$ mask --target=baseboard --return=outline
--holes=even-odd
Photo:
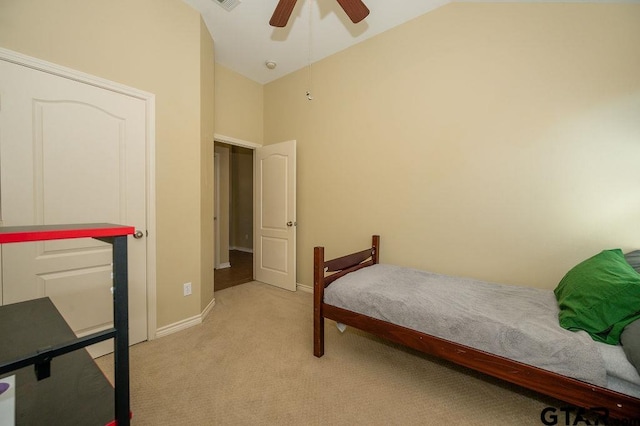
[[[202,315],[197,315],[192,317],[161,327],[156,330],[156,338],[160,338],[183,330],[191,327],[197,325],[201,324],[202,320]]]
[[[159,338],[178,332],[197,325],[201,324],[213,308],[215,304],[215,297],[212,300],[202,312],[201,314],[164,326],[157,329],[155,338]]]
[[[215,305],[215,297],[214,297],[205,308],[201,314],[201,320],[204,321],[211,311]]]
[[[309,293],[313,293],[313,287],[311,286],[305,285],[298,283],[297,284],[297,290],[298,290]]]
[[[228,262],[220,264],[217,268],[214,269],[221,269],[230,268],[231,266],[229,262]]]
[[[229,250],[235,250],[248,253],[253,253],[253,248],[239,247],[232,246],[234,247],[230,247]]]

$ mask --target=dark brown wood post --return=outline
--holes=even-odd
[[[373,247],[372,259],[374,264],[378,264],[379,262],[379,254],[380,240],[380,236],[378,235],[373,235],[372,238],[372,249]]]
[[[324,290],[324,247],[314,247],[314,312],[313,316],[314,324],[314,354],[317,358],[323,356],[324,352],[324,319],[322,309]]]

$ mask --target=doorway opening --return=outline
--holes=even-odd
[[[216,193],[214,198],[215,202],[215,236],[216,253],[214,277],[214,287],[217,291],[254,280],[253,259],[253,199],[253,181],[254,153],[253,149],[224,143],[216,142],[214,147],[215,157]]]

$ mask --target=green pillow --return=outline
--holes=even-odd
[[[560,308],[559,319],[560,324],[563,328],[574,331],[581,330],[587,331],[594,340],[612,344],[619,344],[620,335],[625,326],[640,317],[640,274],[629,265],[620,249],[613,249],[604,251],[582,262],[569,271],[560,282],[554,291]]]

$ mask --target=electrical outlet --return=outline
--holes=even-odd
[[[190,282],[186,283],[184,283],[183,288],[183,295],[186,296],[187,296],[192,294],[192,283]]]

